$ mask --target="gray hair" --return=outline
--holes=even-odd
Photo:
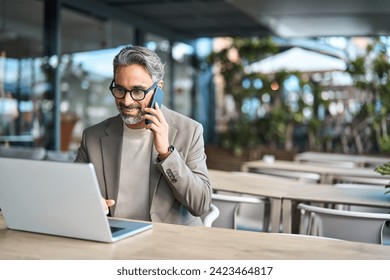
[[[163,80],[164,74],[165,73],[164,66],[161,61],[157,54],[151,50],[147,48],[139,46],[126,46],[120,50],[120,51],[115,57],[113,61],[113,73],[115,78],[117,67],[123,65],[131,65],[135,64],[142,65],[150,75],[154,83],[158,81]]]

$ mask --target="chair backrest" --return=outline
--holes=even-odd
[[[219,216],[213,223],[212,227],[219,227],[224,228],[237,229],[237,217],[239,209],[242,204],[261,204],[265,203],[265,199],[255,197],[238,195],[216,194],[212,193],[212,204],[219,208]]]
[[[296,207],[301,210],[301,221],[300,234],[308,234],[351,241],[364,242],[370,243],[383,244],[383,239],[382,232],[386,221],[390,220],[390,214],[376,213],[371,213],[340,210],[320,207],[300,203]]]
[[[0,146],[0,157],[12,158],[29,159],[37,160],[41,160],[45,159],[46,155],[46,149],[42,147],[17,147],[19,146],[12,147]]]
[[[252,172],[263,174],[281,177],[286,178],[295,179],[299,181],[307,182],[312,183],[317,183],[320,181],[321,177],[319,174],[311,172],[291,171],[285,170],[281,170],[264,168],[257,168],[252,170],[254,171]]]
[[[211,203],[209,211],[201,217],[205,227],[211,227],[214,221],[219,217],[219,212],[220,214],[218,207],[212,204]]]
[[[389,180],[385,178],[373,178],[354,176],[350,176],[336,175],[334,176],[333,177],[333,183],[336,184],[347,184],[345,183],[352,184],[359,184],[369,186],[367,185],[377,186],[381,186],[383,187],[389,183]]]
[[[310,164],[322,166],[328,166],[346,168],[353,168],[357,167],[356,163],[355,163],[351,161],[347,161],[331,160],[300,160],[299,162],[302,164]]]
[[[269,228],[270,224],[271,206],[269,199],[265,197],[260,198],[261,202],[255,203],[240,203],[239,208],[238,206],[237,214],[235,218],[235,222],[237,229],[244,230],[256,231],[261,232],[267,232],[271,229]],[[246,194],[242,196],[247,196]]]

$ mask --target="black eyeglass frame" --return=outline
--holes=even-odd
[[[109,87],[109,89],[113,96],[118,99],[124,99],[127,93],[129,93],[132,99],[136,101],[143,101],[141,100],[145,99],[146,95],[147,94],[158,86],[158,81],[154,82],[152,86],[145,90],[137,88],[131,89],[127,89],[122,86],[114,86],[115,80],[116,79],[113,79]],[[125,90],[123,97],[119,97],[115,96],[114,92],[112,91],[116,88],[120,88]],[[133,97],[133,91],[135,90],[141,91],[144,93],[143,98],[140,99],[136,98]]]

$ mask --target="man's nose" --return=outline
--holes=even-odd
[[[122,99],[124,104],[127,105],[129,105],[133,103],[134,102],[135,102],[131,96],[130,92],[128,90],[125,94],[124,98]]]

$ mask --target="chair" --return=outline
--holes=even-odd
[[[363,242],[379,244],[383,244],[383,229],[386,221],[390,220],[390,214],[349,211],[325,208],[300,203],[296,206],[301,212],[300,234],[314,235],[331,238],[341,239],[351,241]]]
[[[374,207],[354,205],[350,205],[336,204],[334,208],[350,211],[366,212],[373,213],[386,213],[386,214],[390,212],[390,210],[385,208]],[[383,184],[376,185],[374,184],[349,183],[341,183],[335,184],[336,187],[349,188],[374,188],[383,189],[384,191],[384,187],[387,183],[383,182]],[[387,245],[390,245],[390,226],[385,226],[383,232],[383,243]],[[378,180],[383,180],[381,179],[372,179],[372,181],[366,181],[370,183],[374,183],[376,182],[380,183],[380,181],[375,181]],[[372,178],[367,178],[370,179]]]
[[[336,175],[334,176],[333,177],[333,183],[336,184],[353,184],[360,185],[371,186],[375,187],[380,186],[384,187],[387,183],[388,185],[389,180],[385,178],[372,178],[364,177],[352,176]]]
[[[211,204],[210,207],[209,211],[201,217],[205,227],[211,227],[214,221],[218,218],[220,213],[218,207],[214,206],[216,205]]]
[[[269,212],[265,209],[269,208],[268,199],[251,196],[235,195],[229,195],[221,193],[212,193],[212,204],[218,207],[220,213],[218,218],[213,222],[213,227],[217,227],[235,229],[240,229],[262,231],[266,231],[268,228],[268,218],[266,213]],[[240,208],[249,204],[254,205],[261,206],[258,212],[257,211],[256,221],[258,225],[255,228],[248,225],[248,223],[242,222],[238,225],[239,218],[244,216],[243,212],[239,215]]]
[[[46,155],[46,149],[42,147],[12,147],[0,146],[0,157],[13,158],[26,159],[41,160],[45,159]]]

